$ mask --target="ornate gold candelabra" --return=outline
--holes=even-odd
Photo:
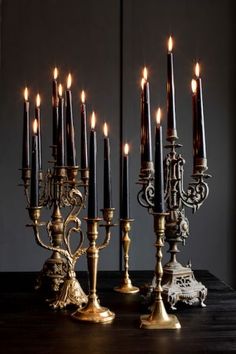
[[[182,328],[176,316],[167,314],[162,298],[162,287],[161,285],[163,272],[162,265],[162,248],[164,244],[163,240],[165,232],[165,217],[169,213],[154,213],[154,229],[156,236],[156,259],[157,259],[155,271],[156,281],[156,285],[154,291],[155,296],[154,299],[153,309],[151,314],[141,316],[141,322],[140,327],[147,329],[175,329]]]
[[[105,228],[106,233],[104,241],[101,245],[97,245],[96,243],[98,236],[98,227],[99,223],[102,219],[98,218],[85,218],[87,225],[87,235],[89,242],[89,246],[87,249],[87,257],[89,276],[90,288],[87,305],[81,309],[79,308],[76,312],[72,314],[72,317],[77,320],[82,321],[96,323],[108,323],[112,322],[115,317],[115,314],[105,307],[101,306],[98,298],[96,289],[97,287],[97,278],[98,264],[99,254],[100,250],[104,249],[109,243],[111,235],[110,228],[115,226],[112,222],[113,217],[114,213],[114,208],[107,208],[102,210],[103,212],[103,220],[106,222],[100,226]]]
[[[74,270],[77,259],[87,250],[82,247],[84,237],[81,228],[81,222],[78,216],[81,211],[85,206],[87,192],[88,178],[88,170],[81,170],[81,180],[78,180],[78,166],[68,167],[58,167],[55,162],[53,169],[48,169],[46,174],[40,173],[40,198],[39,207],[31,207],[29,195],[30,179],[30,169],[23,170],[22,177],[24,184],[24,188],[28,206],[29,215],[33,223],[29,226],[33,228],[36,241],[40,246],[48,250],[52,251],[52,255],[47,259],[37,280],[37,288],[43,288],[48,294],[54,298],[51,304],[54,308],[61,308],[71,303],[80,306],[87,302],[87,298],[76,279]],[[53,210],[51,219],[48,223],[40,222],[41,212],[44,207]],[[80,235],[80,239],[75,251],[72,251],[71,238],[73,232]],[[48,243],[42,240],[41,231],[44,226],[48,236]],[[64,219],[61,210],[69,206],[69,212]],[[80,192],[79,187],[84,187],[84,195]]]
[[[205,180],[211,176],[205,173],[206,168],[206,161],[199,161],[198,168],[196,172],[192,175],[194,181],[189,184],[187,191],[184,191],[184,169],[185,159],[175,151],[183,145],[175,143],[176,137],[173,137],[173,139],[169,138],[170,144],[165,147],[171,149],[164,160],[165,182],[165,199],[167,207],[168,216],[166,218],[166,231],[165,236],[166,240],[169,244],[170,261],[164,267],[164,271],[162,283],[163,289],[163,297],[170,305],[172,309],[175,309],[175,305],[179,300],[190,305],[200,301],[201,306],[205,306],[204,302],[207,295],[207,288],[201,283],[196,281],[195,277],[190,265],[186,266],[181,265],[177,260],[177,252],[179,254],[178,243],[184,243],[189,234],[189,223],[185,213],[185,207],[189,207],[195,212],[198,210],[208,196],[209,190],[208,186]],[[147,171],[141,171],[139,183],[143,186],[138,194],[138,200],[141,206],[151,210],[154,205],[154,169]]]
[[[120,285],[114,288],[114,290],[121,293],[132,294],[139,292],[139,288],[135,286],[133,286],[130,278],[128,270],[129,270],[129,251],[131,240],[129,236],[129,233],[131,229],[131,223],[135,220],[133,219],[122,219],[120,220],[121,224],[121,228],[123,233],[122,242],[124,257],[124,273],[123,278]]]

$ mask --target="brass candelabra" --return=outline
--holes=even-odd
[[[162,277],[163,273],[162,264],[162,248],[164,245],[163,240],[165,232],[165,218],[169,213],[154,213],[154,229],[156,236],[156,244],[155,242],[156,250],[156,266],[155,271],[156,281],[156,285],[154,289],[154,295],[155,293],[153,308],[152,313],[148,315],[144,315],[140,317],[141,322],[140,327],[146,329],[175,329],[182,328],[176,316],[167,314],[162,298]]]
[[[75,265],[78,258],[87,251],[82,247],[84,236],[81,227],[81,221],[78,216],[85,206],[87,191],[89,170],[79,170],[78,166],[68,167],[58,167],[55,162],[52,169],[48,169],[44,176],[41,170],[39,180],[39,185],[40,195],[38,207],[31,207],[29,194],[30,184],[30,169],[23,169],[22,176],[29,214],[32,224],[28,225],[33,228],[35,237],[37,244],[46,249],[52,251],[51,255],[45,262],[38,278],[36,288],[41,288],[46,291],[47,295],[51,296],[53,300],[51,304],[54,308],[61,308],[71,303],[80,306],[87,302],[87,298],[76,278],[75,271]],[[41,221],[41,213],[43,208],[48,208],[53,210],[51,220],[46,223]],[[79,234],[80,239],[75,250],[72,250],[71,237],[73,233]],[[48,242],[43,241],[43,228],[47,230]],[[69,207],[69,212],[64,218],[61,211]],[[79,190],[80,186],[84,188],[84,194]],[[80,171],[81,179],[77,178]]]
[[[179,254],[178,243],[184,243],[189,234],[189,222],[185,214],[185,207],[191,208],[195,212],[198,210],[208,196],[209,190],[208,186],[205,180],[211,176],[205,173],[207,168],[205,159],[199,160],[197,168],[192,176],[193,180],[189,185],[186,192],[183,187],[184,179],[184,168],[185,160],[177,151],[182,145],[176,143],[176,137],[174,136],[168,139],[170,144],[164,147],[170,150],[164,160],[165,190],[165,198],[168,215],[166,218],[166,228],[165,239],[169,244],[169,249],[168,251],[171,255],[169,262],[164,267],[164,271],[162,283],[163,289],[163,297],[170,305],[172,309],[175,309],[175,304],[180,301],[191,305],[199,301],[201,306],[205,306],[204,302],[207,295],[207,288],[201,283],[196,280],[190,265],[186,266],[181,265],[177,260],[177,252]],[[139,182],[142,187],[138,194],[138,200],[140,205],[151,211],[154,205],[154,169],[141,170]]]
[[[139,292],[139,288],[135,286],[133,286],[129,275],[129,250],[131,242],[131,240],[129,236],[129,232],[131,231],[131,223],[135,220],[133,219],[121,219],[120,221],[121,225],[121,229],[123,233],[122,242],[124,258],[124,272],[122,280],[120,285],[114,288],[115,291],[122,293],[129,294],[133,294]]]
[[[88,301],[85,307],[77,309],[78,310],[71,315],[76,320],[95,323],[108,323],[112,322],[115,317],[115,314],[105,307],[101,306],[98,298],[96,289],[97,287],[97,274],[98,266],[99,252],[106,247],[109,243],[111,235],[110,228],[115,226],[112,222],[113,217],[114,213],[114,208],[103,208],[103,220],[106,222],[100,226],[105,228],[105,238],[102,244],[98,245],[96,243],[98,236],[98,227],[99,223],[102,219],[98,218],[85,218],[87,225],[87,235],[89,242],[89,246],[87,249],[87,257],[89,276],[90,288],[88,297]]]

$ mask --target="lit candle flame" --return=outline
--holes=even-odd
[[[70,89],[72,82],[72,77],[70,73],[68,74],[67,83],[67,89]]]
[[[95,129],[95,123],[96,119],[95,112],[92,112],[91,121],[91,128],[92,130]]]
[[[81,102],[84,103],[85,103],[85,99],[86,95],[85,97],[85,92],[86,91],[82,90],[81,95]]]
[[[141,85],[142,91],[144,88],[145,79],[143,77],[141,81]]]
[[[28,101],[29,95],[28,89],[26,86],[24,92],[24,97],[25,101]]]
[[[129,152],[129,145],[126,143],[125,142],[124,149],[124,154],[127,156]]]
[[[146,67],[144,67],[143,73],[143,77],[146,82],[148,77],[148,72]]]
[[[36,97],[36,104],[37,108],[39,108],[41,103],[41,99],[39,93],[38,93]]]
[[[192,79],[191,83],[192,91],[195,95],[197,88],[197,83],[195,79]]]
[[[157,125],[160,125],[161,119],[161,110],[160,106],[157,110],[156,115],[156,121]]]
[[[58,89],[58,93],[60,97],[62,97],[63,91],[62,84],[59,84]]]
[[[173,46],[173,40],[171,36],[170,35],[168,42],[168,51],[171,52],[172,52]]]
[[[33,122],[33,132],[36,136],[38,129],[38,123],[36,117]]]
[[[54,69],[54,79],[55,81],[58,77],[58,70],[56,66]]]
[[[105,137],[108,137],[108,126],[106,122],[105,121],[103,128],[103,130]]]
[[[198,62],[197,62],[195,66],[195,73],[196,77],[198,77],[199,79],[200,73],[200,66]]]

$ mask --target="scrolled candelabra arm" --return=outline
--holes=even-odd
[[[98,225],[101,220],[100,218],[85,218],[87,225],[87,235],[89,242],[89,246],[87,250],[87,258],[89,275],[90,289],[88,297],[88,301],[87,305],[83,308],[78,310],[74,313],[72,315],[73,318],[80,321],[90,322],[97,323],[111,323],[116,315],[107,308],[101,306],[98,298],[96,290],[97,286],[97,280],[98,262],[100,247],[104,245],[104,242],[101,246],[97,246],[96,242],[98,237]],[[111,224],[109,224],[110,229]]]
[[[115,291],[122,293],[129,294],[133,294],[139,292],[139,288],[135,286],[133,286],[130,278],[129,271],[129,252],[131,241],[129,234],[131,230],[131,223],[134,222],[134,219],[121,219],[120,221],[121,225],[121,229],[123,234],[122,239],[122,243],[124,259],[124,273],[120,285],[114,288]]]
[[[207,198],[209,193],[209,189],[208,185],[205,181],[205,179],[212,177],[208,174],[204,174],[203,172],[199,172],[192,175],[192,178],[195,180],[192,182],[190,182],[188,188],[186,192],[183,190],[183,183],[181,183],[180,196],[181,200],[185,206],[189,207],[190,208],[195,212],[200,208],[203,203]]]
[[[154,205],[154,177],[153,173],[150,173],[148,177],[141,179],[138,180],[140,181],[136,182],[141,185],[141,190],[138,192],[137,199],[140,205],[148,210],[150,213]]]
[[[167,314],[162,298],[162,277],[163,273],[162,264],[162,248],[164,245],[163,241],[164,237],[165,229],[165,217],[168,215],[165,213],[153,213],[154,219],[154,229],[156,236],[156,244],[155,242],[156,250],[156,266],[155,270],[156,280],[156,285],[154,290],[155,296],[152,313],[149,315],[144,315],[140,317],[141,322],[140,327],[146,329],[177,329],[181,327],[181,326],[176,316]]]

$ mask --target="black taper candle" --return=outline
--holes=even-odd
[[[204,115],[203,106],[202,85],[202,81],[200,77],[200,67],[198,63],[197,62],[195,71],[196,77],[197,88],[196,95],[196,105],[197,115],[198,135],[198,140],[197,138],[198,144],[198,148],[197,157],[202,159],[206,159],[206,149],[205,134]]]
[[[111,177],[111,172],[110,153],[110,141],[108,135],[108,128],[106,123],[104,123],[104,209],[107,208],[111,208],[112,206],[112,196]]]
[[[61,167],[65,166],[65,143],[64,139],[65,135],[64,126],[64,99],[62,95],[62,87],[63,86],[59,85],[59,119],[58,123],[57,146],[57,166]]]
[[[30,168],[30,145],[29,118],[29,109],[28,92],[28,88],[26,87],[24,91],[24,100],[23,119],[23,135],[22,154],[22,169],[26,169]]]
[[[154,196],[154,212],[157,213],[161,213],[165,212],[164,201],[164,186],[163,165],[163,156],[162,135],[162,127],[160,123],[161,114],[160,107],[157,112],[157,118],[156,116],[157,123],[156,127],[155,148],[155,178],[154,187],[155,191]]]
[[[71,85],[71,76],[69,73],[67,82],[66,99],[66,136],[67,156],[67,165],[70,166],[76,166],[76,158],[75,139],[74,124],[73,119],[72,98],[72,93],[70,89]]]
[[[89,180],[88,201],[88,217],[89,219],[93,219],[97,218],[98,214],[97,197],[97,182],[96,178],[97,169],[96,171],[97,153],[97,143],[96,139],[95,122],[95,115],[93,111],[91,122],[90,141],[89,162]]]
[[[172,38],[170,35],[168,43],[167,64],[167,138],[166,138],[168,141],[172,141],[178,139],[176,125],[176,121],[175,100],[175,92],[174,77],[173,56],[172,47],[173,49],[173,43]]]
[[[81,169],[88,169],[88,156],[87,137],[87,115],[85,99],[85,93],[86,92],[82,91],[81,96]]]
[[[129,145],[127,144],[125,144],[124,148],[123,165],[122,184],[122,194],[121,213],[121,218],[124,219],[129,219],[130,217],[130,201],[129,182],[129,154],[128,156],[129,150]]]
[[[32,146],[32,157],[31,166],[32,164],[31,173],[31,185],[30,202],[30,206],[33,207],[38,207],[39,205],[39,163],[38,142],[38,137],[39,139],[38,132],[38,123],[37,119],[35,119],[33,125]]]
[[[193,173],[195,172],[196,160],[197,154],[198,156],[198,137],[199,133],[198,132],[197,113],[197,83],[195,79],[194,78],[191,82],[192,94],[192,105],[193,123]]]
[[[39,171],[42,171],[42,145],[41,128],[41,111],[40,107],[41,101],[40,96],[41,95],[37,94],[36,99],[35,113],[35,117],[37,121],[37,125],[38,143],[38,157]]]
[[[52,129],[53,133],[53,146],[56,146],[57,144],[58,138],[58,134],[59,116],[59,111],[58,104],[59,106],[58,93],[58,85],[57,81],[58,75],[58,69],[56,68],[54,68],[54,76],[52,84],[52,105],[53,123]]]
[[[150,105],[150,96],[149,83],[147,80],[147,70],[148,69],[144,68],[144,72],[143,93],[143,133],[142,135],[143,141],[141,141],[141,160],[142,166],[144,169],[148,167],[149,164],[152,160],[152,145],[151,130],[151,126]]]

